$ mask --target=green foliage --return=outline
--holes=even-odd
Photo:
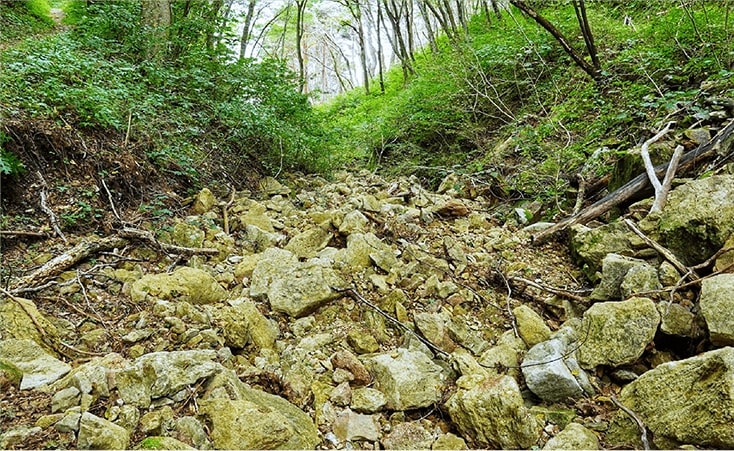
[[[0,2],[0,43],[16,40],[31,35],[48,31],[55,25],[50,16],[50,6],[47,0],[23,0],[21,1],[4,1]]]
[[[18,45],[0,55],[4,69],[0,74],[0,103],[12,113],[52,118],[66,125],[94,130],[105,130],[123,137],[130,130],[130,139],[148,143],[147,156],[167,172],[197,180],[213,176],[214,172],[255,169],[276,172],[287,169],[326,170],[330,163],[325,144],[325,135],[307,97],[299,93],[296,79],[283,63],[273,60],[256,61],[250,60],[231,61],[225,58],[226,28],[216,44],[211,39],[217,29],[212,26],[210,2],[191,2],[189,12],[183,13],[184,2],[174,2],[175,23],[168,32],[172,40],[162,60],[145,60],[149,34],[139,23],[141,2],[93,2],[75,1],[69,5],[68,22],[74,25],[72,31]]]
[[[13,154],[3,148],[3,144],[10,138],[4,133],[0,132],[0,174],[15,176],[25,172],[25,168],[21,161]]]

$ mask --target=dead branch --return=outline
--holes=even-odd
[[[223,219],[224,231],[226,235],[230,234],[229,222],[228,211],[234,202],[235,198],[236,191],[231,185],[230,187],[231,193],[231,197],[227,204],[223,206]]]
[[[91,237],[83,240],[67,252],[54,258],[32,273],[15,281],[11,286],[9,291],[13,294],[17,294],[31,290],[67,270],[77,263],[98,252],[110,250],[127,245],[127,240],[118,236],[114,236],[106,238]]]
[[[386,312],[362,296],[357,290],[352,287],[344,288],[332,287],[336,292],[348,295],[357,301],[369,307],[393,324],[397,326],[404,331],[410,334],[416,338],[438,355],[448,357],[451,355],[445,351],[444,351],[422,336],[418,334],[409,327],[390,315]]]
[[[669,250],[648,237],[638,228],[635,225],[631,220],[624,218],[624,222],[628,228],[643,240],[647,245],[651,247],[673,265],[680,273],[685,274],[690,272],[694,277],[698,278],[697,274],[687,267]]]
[[[671,121],[659,132],[642,145],[640,152],[648,178],[654,189],[654,201],[649,213],[660,212],[665,204],[669,190],[684,148],[679,145],[675,150],[664,176],[664,181],[661,183],[653,166],[649,152],[649,146],[657,141],[667,133],[674,122]]]
[[[535,282],[521,277],[511,276],[507,278],[510,282],[518,282],[523,284],[551,294],[573,300],[583,304],[587,304],[591,301],[588,299],[569,291]]]
[[[49,234],[45,232],[21,231],[13,230],[9,230],[5,231],[0,229],[0,236],[26,236],[31,237],[48,238]]]
[[[611,397],[612,402],[626,414],[632,418],[636,424],[641,433],[641,440],[645,451],[646,450],[650,450],[650,447],[647,436],[647,429],[643,421],[631,410],[620,403],[613,394]]]
[[[116,209],[115,205],[113,201],[112,196],[103,178],[102,177],[101,182],[105,190],[110,204],[113,212],[116,218],[120,221],[122,220]]]
[[[143,241],[151,244],[162,251],[168,253],[186,256],[199,255],[218,255],[221,250],[214,248],[193,248],[185,247],[164,243],[157,240],[151,232],[144,230],[125,227],[117,234],[123,238]]]
[[[40,205],[41,209],[48,217],[53,229],[57,236],[61,238],[65,244],[69,244],[66,238],[58,224],[56,217],[54,213],[48,206],[46,202],[47,197],[45,189],[47,184],[39,170],[37,174],[42,184],[42,188],[40,194]]]
[[[584,224],[598,217],[613,208],[643,194],[650,186],[648,175],[644,173],[639,175],[615,191],[580,212],[561,221],[533,237],[533,243],[540,244],[544,242],[553,235],[575,224]],[[698,166],[701,162],[716,155],[721,143],[729,137],[734,131],[734,120],[731,120],[726,127],[720,130],[714,138],[683,155],[680,159],[678,170],[682,173]],[[670,163],[664,163],[655,167],[655,174],[662,175],[667,169]]]

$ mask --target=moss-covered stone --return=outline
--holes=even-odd
[[[133,301],[142,302],[149,297],[157,299],[186,301],[195,304],[206,304],[215,303],[223,300],[227,297],[227,293],[214,277],[204,270],[187,267],[180,267],[170,274],[157,274],[147,275],[133,283],[130,294]]]

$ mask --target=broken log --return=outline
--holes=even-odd
[[[575,224],[584,224],[598,217],[613,208],[646,193],[651,187],[647,173],[643,172],[618,189],[580,212],[561,221],[533,237],[533,242],[539,244],[545,242],[553,235]],[[688,152],[681,157],[678,166],[679,173],[684,173],[694,168],[707,159],[715,155],[721,143],[729,137],[734,131],[734,119],[726,127],[719,131],[716,136],[707,142]],[[658,177],[662,176],[666,173],[669,163],[664,163],[655,167],[655,172]]]

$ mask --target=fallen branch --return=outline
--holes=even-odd
[[[410,334],[416,338],[438,355],[448,357],[451,355],[445,351],[444,351],[425,338],[418,334],[409,327],[387,313],[374,304],[369,301],[353,288],[351,287],[345,288],[331,287],[337,292],[346,294],[358,301],[369,307],[393,324],[397,326],[404,331]]]
[[[667,133],[674,122],[671,121],[659,132],[651,138],[643,143],[640,152],[648,178],[654,189],[654,201],[649,213],[660,212],[665,204],[669,190],[684,148],[679,145],[676,148],[666,171],[663,183],[659,180],[649,154],[649,146],[657,141]]]
[[[77,263],[98,252],[110,250],[127,245],[127,240],[117,236],[105,238],[94,237],[85,239],[65,253],[54,258],[32,273],[15,281],[11,286],[9,291],[13,294],[17,294],[28,291],[32,291],[36,287],[43,284],[49,279],[58,275],[67,270]]]
[[[533,243],[538,244],[545,242],[551,236],[575,224],[584,224],[598,217],[613,208],[643,194],[650,184],[647,174],[643,173],[631,180],[623,186],[580,212],[561,221],[533,237]],[[716,155],[721,143],[729,137],[734,131],[734,119],[724,128],[720,130],[714,138],[683,155],[680,159],[678,170],[682,173],[698,165],[704,159]],[[655,167],[655,174],[662,175],[667,169],[670,163],[665,163]]]
[[[228,213],[229,208],[233,205],[235,198],[236,191],[231,185],[230,187],[231,193],[231,197],[229,201],[223,207],[223,219],[224,231],[226,235],[230,234],[229,220]]]
[[[610,398],[614,404],[626,414],[633,419],[641,433],[641,439],[643,446],[644,450],[650,450],[649,442],[647,436],[647,429],[643,421],[631,410],[619,402],[613,394]]]
[[[103,178],[100,178],[101,182],[105,190],[110,204],[113,212],[115,216],[118,221],[122,221],[122,220],[116,209],[115,205],[113,201],[111,193],[106,184]]]
[[[25,236],[32,237],[47,238],[49,237],[48,233],[44,232],[23,231],[11,230],[4,231],[0,229],[0,236]]]
[[[564,297],[578,302],[583,304],[587,304],[591,301],[588,299],[569,291],[537,283],[533,281],[519,277],[511,276],[507,278],[510,282],[518,282],[526,285],[552,294],[558,296]]]
[[[691,273],[694,277],[698,278],[698,275],[689,268],[684,265],[672,252],[658,243],[648,237],[638,228],[635,225],[631,220],[624,218],[624,222],[628,228],[643,240],[647,245],[651,247],[668,261],[682,274]]]
[[[214,248],[193,248],[174,245],[161,242],[155,238],[152,232],[144,230],[131,228],[123,228],[118,234],[121,238],[140,240],[151,244],[164,252],[174,254],[186,256],[201,255],[218,255],[221,250]]]
[[[42,184],[42,188],[40,194],[40,205],[41,209],[48,217],[53,229],[57,236],[61,238],[66,245],[68,242],[66,238],[58,224],[56,217],[54,213],[48,206],[46,202],[47,197],[45,191],[46,183],[40,171],[37,174]]]

